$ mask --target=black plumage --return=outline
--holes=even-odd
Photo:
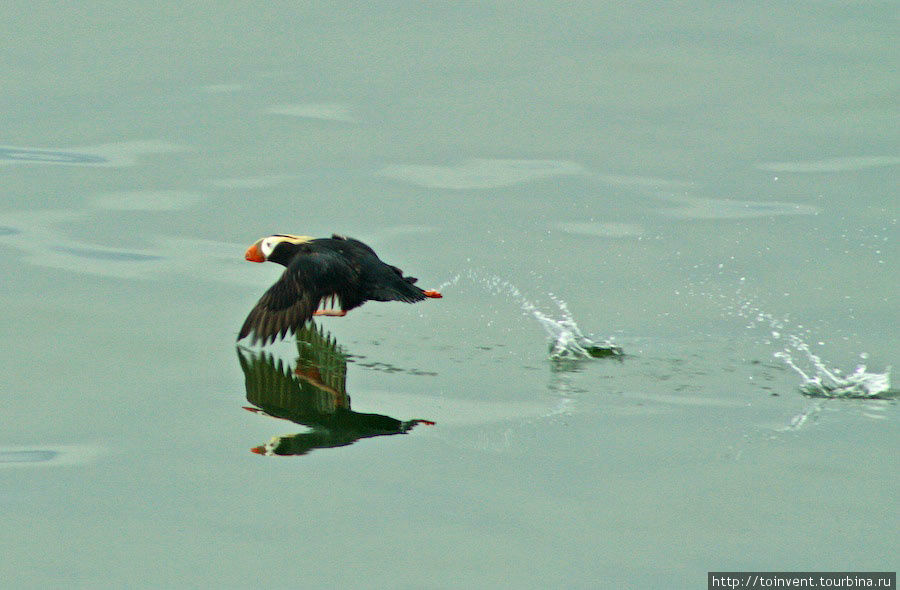
[[[244,258],[257,262],[272,261],[287,267],[281,277],[262,297],[247,317],[239,333],[238,341],[252,334],[251,342],[261,341],[265,344],[278,338],[282,338],[290,331],[295,332],[315,315],[341,316],[369,300],[415,302],[430,298],[441,298],[440,292],[421,289],[415,285],[416,278],[403,275],[401,269],[383,262],[369,246],[357,240],[337,235],[327,238],[314,239],[309,237],[280,234],[260,239],[247,250]],[[322,304],[330,308],[319,310]]]

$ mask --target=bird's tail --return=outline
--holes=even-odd
[[[369,298],[380,301],[401,301],[411,303],[421,301],[427,298],[441,298],[442,296],[439,292],[432,290],[424,290],[413,284],[417,279],[413,277],[402,277],[402,280],[396,281],[389,287],[383,287],[376,289],[371,293]]]

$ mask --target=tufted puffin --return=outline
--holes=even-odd
[[[315,315],[340,316],[370,300],[415,302],[429,298],[442,298],[438,291],[421,289],[413,284],[418,279],[403,275],[401,269],[383,262],[369,246],[357,240],[336,234],[329,238],[277,234],[259,239],[246,250],[245,259],[255,262],[271,261],[283,265],[286,269],[278,281],[268,289],[248,315],[239,333],[238,341],[253,333],[251,343],[261,340],[265,344],[298,329]],[[319,308],[330,303],[331,307]]]

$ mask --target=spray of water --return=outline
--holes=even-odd
[[[484,275],[472,269],[465,271],[465,276],[475,284],[482,286],[495,295],[504,295],[514,300],[520,307],[524,315],[535,319],[547,334],[549,343],[549,359],[555,361],[575,361],[583,359],[612,356],[619,357],[623,355],[623,350],[609,339],[597,341],[583,334],[564,300],[551,293],[547,295],[558,308],[560,314],[556,317],[542,311],[532,302],[524,296],[520,289],[508,281],[495,275]],[[456,284],[462,276],[457,275],[438,287],[438,290]]]
[[[822,397],[868,398],[883,395],[890,391],[890,367],[883,373],[868,372],[864,363],[868,356],[865,352],[860,355],[860,361],[852,372],[847,374],[840,369],[832,367],[812,351],[807,341],[811,336],[811,330],[796,326],[800,333],[783,333],[790,324],[789,318],[778,318],[759,309],[748,300],[741,305],[741,313],[752,312],[755,323],[768,327],[770,338],[769,343],[783,342],[782,349],[772,355],[783,362],[800,376],[802,380],[800,387],[801,392],[809,396]]]
[[[773,354],[798,373],[803,379],[800,389],[804,394],[816,397],[834,397],[867,398],[879,396],[890,391],[890,367],[883,373],[867,373],[866,366],[860,362],[851,374],[845,374],[839,369],[832,369],[817,355],[810,350],[808,344],[795,335],[788,335],[788,343],[783,350]],[[813,371],[809,374],[798,366],[791,354],[792,350],[805,357],[806,361],[812,365]],[[865,361],[867,356],[864,352],[861,356],[861,361]]]
[[[860,361],[852,372],[846,373],[840,369],[832,367],[812,351],[808,343],[813,337],[812,330],[801,325],[793,325],[788,316],[778,317],[761,309],[752,298],[744,294],[743,289],[747,279],[743,277],[739,277],[740,286],[731,296],[718,292],[700,292],[722,305],[726,315],[746,319],[748,329],[760,327],[769,333],[764,343],[782,347],[772,355],[801,376],[800,391],[807,396],[827,398],[867,398],[889,396],[894,393],[890,387],[890,366],[882,373],[868,372],[865,364],[868,354],[860,353]],[[808,419],[809,415],[799,417],[801,425]],[[720,264],[718,268],[721,274],[724,265]]]

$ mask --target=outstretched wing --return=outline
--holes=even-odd
[[[252,332],[251,345],[261,340],[265,345],[277,338],[283,338],[289,330],[295,332],[305,323],[311,319],[318,303],[318,298],[300,283],[297,276],[287,269],[278,281],[268,289],[248,315],[239,333],[238,340],[245,338]]]

